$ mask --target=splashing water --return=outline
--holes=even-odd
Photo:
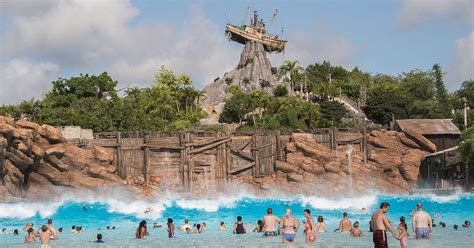
[[[409,245],[415,247],[438,247],[469,246],[474,238],[474,229],[463,228],[456,232],[452,227],[455,223],[461,226],[465,219],[474,218],[474,198],[470,195],[459,193],[449,196],[424,195],[406,196],[380,196],[372,195],[328,198],[317,196],[298,196],[290,198],[260,198],[243,193],[232,196],[220,196],[197,199],[182,198],[178,196],[166,195],[151,201],[126,199],[122,197],[108,198],[83,198],[72,196],[53,202],[30,202],[0,203],[0,226],[7,228],[11,234],[13,229],[20,229],[30,220],[37,226],[46,222],[46,218],[53,218],[56,229],[61,226],[66,231],[60,234],[60,239],[52,243],[52,247],[71,247],[94,246],[91,242],[99,232],[103,235],[107,245],[113,247],[126,245],[147,247],[166,246],[183,246],[188,245],[213,247],[234,246],[248,247],[261,246],[278,246],[281,242],[280,238],[261,238],[261,234],[251,233],[241,236],[232,235],[231,229],[237,215],[241,215],[251,231],[255,225],[256,221],[264,215],[268,207],[272,207],[275,215],[282,216],[287,208],[291,208],[294,214],[300,221],[304,219],[303,210],[309,207],[314,217],[322,215],[328,227],[329,233],[318,233],[317,244],[325,247],[340,246],[367,247],[372,245],[372,238],[368,230],[368,223],[371,213],[377,210],[381,201],[386,201],[392,204],[387,217],[396,224],[401,215],[409,218],[410,210],[414,209],[417,202],[422,202],[425,210],[433,216],[436,211],[440,216],[434,223],[441,221],[447,223],[447,228],[443,229],[439,227],[434,228],[433,239],[429,241],[408,239]],[[164,226],[168,217],[173,218],[176,226],[181,225],[186,217],[192,223],[207,223],[207,231],[202,234],[191,234],[177,233],[178,239],[167,239],[166,228],[151,229],[153,221]],[[343,234],[330,232],[337,227],[342,214],[345,211],[349,213],[349,220],[361,222],[361,228],[368,236],[355,239]],[[150,234],[144,241],[137,241],[133,238],[138,222],[143,219],[147,220]],[[3,235],[0,238],[0,247],[22,246],[23,236]],[[73,224],[83,226],[86,231],[82,234],[73,234],[68,231]],[[225,232],[216,231],[220,221],[224,221],[229,229]],[[304,238],[300,227],[298,238],[299,244],[303,244]],[[398,241],[389,236],[390,246],[398,246]],[[106,225],[116,226],[117,230],[103,230]],[[150,213],[144,213],[147,208],[151,209]],[[363,207],[368,211],[360,211]]]
[[[349,176],[348,185],[349,193],[352,194],[353,192],[353,188],[352,190],[353,185],[352,170],[352,151],[353,153],[352,145],[350,144],[348,144],[347,149],[347,159]]]

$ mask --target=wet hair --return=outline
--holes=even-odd
[[[403,216],[400,217],[400,222],[405,223],[405,217]]]
[[[380,206],[380,209],[385,208],[391,207],[390,206],[390,204],[386,202],[382,202]]]
[[[262,220],[258,220],[257,223],[260,227],[261,226],[263,225],[263,221]]]
[[[357,221],[355,222],[354,222],[353,226],[354,228],[358,228],[359,226],[359,222]]]
[[[106,229],[110,229],[110,226],[106,226]]]
[[[35,232],[34,231],[34,229],[32,228],[30,228],[26,231],[29,233]]]
[[[345,211],[343,214],[343,217],[347,217],[348,215],[347,211],[346,213]]]
[[[463,223],[467,226],[471,226],[471,222],[467,220]]]
[[[206,223],[204,222],[201,224],[204,226],[206,226]]]
[[[41,229],[44,233],[45,232],[48,230],[48,227],[45,225],[42,225]]]
[[[458,230],[458,225],[454,225],[454,229],[457,230]]]
[[[186,219],[184,221],[186,224],[190,222],[188,221],[190,220]]]
[[[60,232],[64,231],[63,230],[63,228],[61,227],[57,230]]]
[[[311,213],[309,209],[305,209],[304,212],[307,212],[305,213],[310,214]]]
[[[197,224],[196,227],[199,231],[201,228],[201,224]]]
[[[81,229],[80,226],[76,226],[76,230],[79,231]]]
[[[167,221],[169,223],[173,223],[173,219],[172,218],[168,218]],[[155,224],[156,224],[156,223],[155,222]]]
[[[237,221],[242,221],[242,217],[241,216],[237,216]]]
[[[52,224],[52,219],[48,219],[47,223],[50,224]]]
[[[444,228],[446,227],[446,224],[443,222],[439,222],[439,225]]]
[[[102,238],[102,234],[98,233],[100,234],[97,234],[97,240],[102,240],[103,236]]]
[[[272,214],[272,210],[273,212],[272,208],[268,208],[267,210],[267,214]]]
[[[116,229],[116,227],[114,226],[112,226],[112,229]]]
[[[317,221],[318,219],[318,223],[320,219],[322,223],[324,221],[323,216],[320,215],[319,217],[318,215]]]
[[[220,227],[221,226],[225,224],[222,220],[220,223]]]
[[[146,227],[147,222],[144,220],[142,220],[139,224],[139,228],[144,227]]]
[[[72,230],[76,229],[76,226],[74,225],[72,225]]]
[[[421,203],[417,203],[416,206],[418,208],[422,208],[422,203],[420,202]]]
[[[15,236],[19,235],[18,230],[19,229],[15,229],[13,233]]]

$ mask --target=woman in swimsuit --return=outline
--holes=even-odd
[[[400,219],[400,223],[397,228],[399,233],[399,235],[397,239],[399,239],[401,248],[405,248],[408,246],[407,241],[408,232],[407,229],[407,225],[405,221],[405,217],[403,215]]]
[[[146,224],[148,223],[144,220],[142,221],[141,221],[136,231],[136,239],[143,239],[144,237],[144,236],[148,235],[147,228]]]
[[[286,211],[286,215],[282,217],[282,221],[281,221],[280,225],[282,232],[282,239],[283,243],[296,241],[296,236],[299,225],[296,218],[292,216],[291,209],[287,209]]]
[[[316,238],[316,234],[315,232],[316,230],[314,220],[310,213],[310,211],[309,209],[305,209],[304,211],[304,215],[307,219],[307,220],[305,224],[305,230],[304,232],[306,236],[306,240],[305,240],[307,243],[311,243],[315,242]]]
[[[321,233],[322,232],[326,232],[326,224],[325,224],[322,216],[318,216],[317,221],[318,221],[316,225],[316,230]]]

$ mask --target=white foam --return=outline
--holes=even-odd
[[[223,207],[228,208],[232,208],[234,207],[236,202],[243,198],[241,197],[217,197],[219,198],[203,199],[180,199],[176,200],[176,205],[183,209],[194,209],[203,211],[208,212],[215,212],[219,210],[219,209]]]
[[[377,198],[374,194],[369,196],[350,197],[342,198],[327,198],[315,196],[301,196],[299,199],[302,205],[309,205],[314,208],[317,209],[329,210],[346,209],[360,210],[362,207],[367,209],[373,206],[377,203]]]
[[[57,209],[64,203],[62,202],[45,203],[29,202],[20,202],[16,203],[0,203],[0,218],[15,218],[24,219],[33,217],[38,213],[42,218],[46,218],[51,216],[56,213]]]

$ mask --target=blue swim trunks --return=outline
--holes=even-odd
[[[428,227],[424,227],[426,228],[415,228],[416,239],[429,239],[429,235],[430,231]]]
[[[292,240],[293,242],[296,236],[296,234],[294,233],[285,233],[283,234],[286,240],[291,242]]]

